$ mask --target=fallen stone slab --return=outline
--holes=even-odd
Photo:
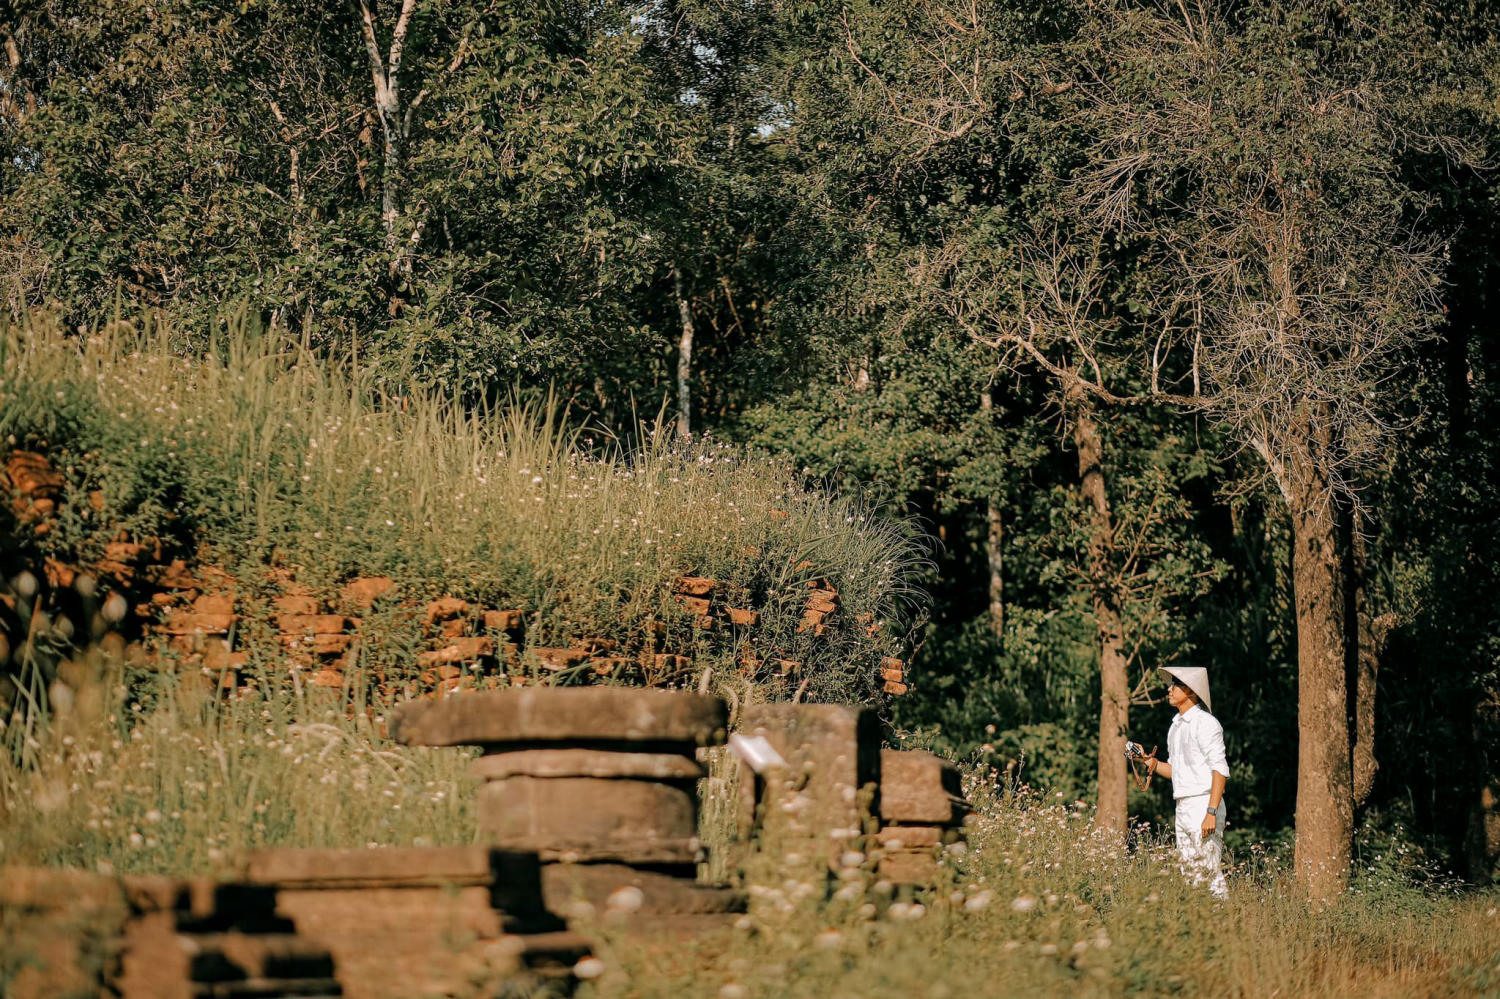
[[[481,693],[439,701],[430,699],[406,702],[393,712],[390,731],[396,741],[409,745],[446,746],[569,742],[582,745],[620,743],[685,743],[695,746],[722,744],[726,736],[727,710],[723,701],[714,697],[667,691],[605,687],[529,688]]]

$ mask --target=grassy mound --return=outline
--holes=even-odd
[[[882,661],[899,655],[917,595],[909,584],[924,554],[912,527],[883,517],[858,500],[807,487],[790,466],[726,444],[647,434],[636,448],[567,428],[553,407],[514,404],[474,409],[351,360],[339,365],[317,359],[293,341],[232,321],[195,356],[181,356],[160,322],[120,322],[86,336],[72,336],[44,315],[0,333],[0,437],[11,450],[43,453],[63,479],[54,508],[39,526],[8,509],[6,577],[48,558],[83,571],[109,561],[110,545],[128,542],[227,571],[243,594],[289,579],[330,599],[342,582],[365,575],[390,577],[404,609],[444,595],[526,613],[526,647],[564,646],[600,638],[615,644],[621,662],[667,656],[679,670],[618,673],[622,682],[700,683],[770,697],[802,690],[810,700],[871,700],[882,696]],[[419,625],[410,613],[391,613],[381,642],[365,641],[361,656],[385,675],[411,669]],[[681,576],[713,579],[711,614],[681,598]],[[512,672],[529,671],[552,682],[589,682],[591,670],[550,673],[521,652]],[[276,652],[250,648],[253,663],[275,672]],[[811,593],[819,593],[835,611],[808,617]]]

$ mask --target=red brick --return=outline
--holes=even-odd
[[[200,614],[177,610],[168,611],[166,621],[160,628],[165,633],[175,635],[210,634],[226,634],[237,620],[234,614]]]
[[[345,653],[354,641],[354,636],[341,633],[317,633],[313,634],[284,634],[279,637],[283,648],[312,652],[319,655],[335,655]]]
[[[34,452],[17,451],[11,454],[6,463],[5,471],[13,488],[24,496],[55,494],[65,484],[62,475],[55,471],[46,457]]]
[[[193,601],[192,608],[194,613],[206,615],[232,615],[234,611],[234,596],[227,594],[218,594],[210,595],[206,594],[200,596]]]
[[[344,679],[342,673],[338,670],[325,668],[314,671],[307,677],[305,682],[312,687],[336,689],[343,687]]]
[[[363,577],[352,580],[343,587],[341,594],[343,601],[366,611],[372,607],[376,600],[393,590],[396,582],[388,577],[378,576],[376,577]]]
[[[717,584],[715,580],[705,577],[683,576],[674,581],[674,592],[695,597],[704,597],[712,593]]]
[[[576,665],[589,657],[588,650],[577,648],[537,647],[531,647],[527,651],[533,654],[543,668],[554,671],[561,670]]]
[[[495,631],[513,632],[518,631],[523,627],[524,615],[521,610],[486,610],[483,614],[484,625],[488,630]]]
[[[321,608],[318,600],[310,595],[286,594],[273,599],[273,606],[280,615],[297,616],[308,616],[317,615]]]
[[[759,620],[759,612],[751,609],[727,608],[726,613],[732,624],[742,627],[753,627],[757,625]]]
[[[705,616],[710,613],[710,602],[708,598],[689,596],[678,594],[674,598],[686,611],[694,615]]]
[[[494,642],[489,636],[478,636],[458,639],[439,649],[419,654],[418,664],[425,667],[471,661],[494,654]]]
[[[897,682],[887,681],[882,685],[885,693],[898,696],[907,693],[908,689],[907,685]]]
[[[441,622],[439,626],[439,633],[443,636],[449,638],[456,638],[465,635],[468,630],[469,622],[466,618],[460,617]]]
[[[427,607],[426,614],[426,623],[432,624],[462,616],[468,612],[470,606],[467,602],[455,597],[443,597],[431,602]]]

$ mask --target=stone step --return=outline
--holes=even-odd
[[[582,902],[601,915],[612,911],[647,916],[744,913],[747,906],[747,894],[725,886],[700,884],[694,881],[617,864],[549,864],[543,868],[542,881],[545,900],[549,909],[559,913],[570,913]]]
[[[336,980],[328,978],[292,979],[266,979],[254,978],[231,982],[194,983],[190,994],[195,999],[293,999],[320,999],[343,996],[343,990]]]
[[[225,982],[249,979],[296,979],[333,978],[335,961],[327,948],[307,937],[294,934],[253,934],[230,933],[183,935],[179,943],[188,954],[189,977],[195,982]]]

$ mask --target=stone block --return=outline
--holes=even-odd
[[[632,864],[691,863],[698,852],[696,833],[696,800],[692,783],[579,777],[547,778],[518,776],[489,780],[478,792],[478,833],[481,838],[503,849],[535,851],[544,859],[616,860]]]
[[[885,693],[895,696],[903,695],[908,692],[908,686],[903,683],[887,680],[883,684],[883,689]]]
[[[589,749],[529,749],[487,754],[474,761],[469,770],[471,775],[485,779],[496,779],[514,776],[557,777],[630,778],[656,780],[693,780],[707,776],[707,770],[692,756],[683,754],[614,752]]]
[[[886,749],[881,752],[881,773],[880,816],[886,822],[939,825],[960,824],[969,810],[962,796],[961,778],[955,764],[926,751],[903,751]]]
[[[720,698],[679,692],[611,687],[576,687],[572,688],[542,688],[487,692],[446,702],[427,699],[403,703],[392,712],[391,736],[404,744],[444,746],[556,742],[590,745],[621,743],[686,743],[696,746],[721,744],[726,737],[727,707]]]
[[[741,734],[763,736],[786,762],[785,772],[761,775],[764,782],[763,821],[776,824],[781,835],[807,843],[806,849],[832,863],[848,843],[874,827],[873,803],[878,795],[881,763],[879,721],[871,710],[846,706],[777,703],[745,708],[739,727]],[[741,802],[750,813],[741,815],[740,828],[746,835],[754,827],[755,797],[742,787]],[[755,780],[747,766],[741,770],[743,781]]]
[[[726,614],[733,625],[741,627],[755,627],[759,621],[759,612],[751,609],[731,608],[726,608]]]

